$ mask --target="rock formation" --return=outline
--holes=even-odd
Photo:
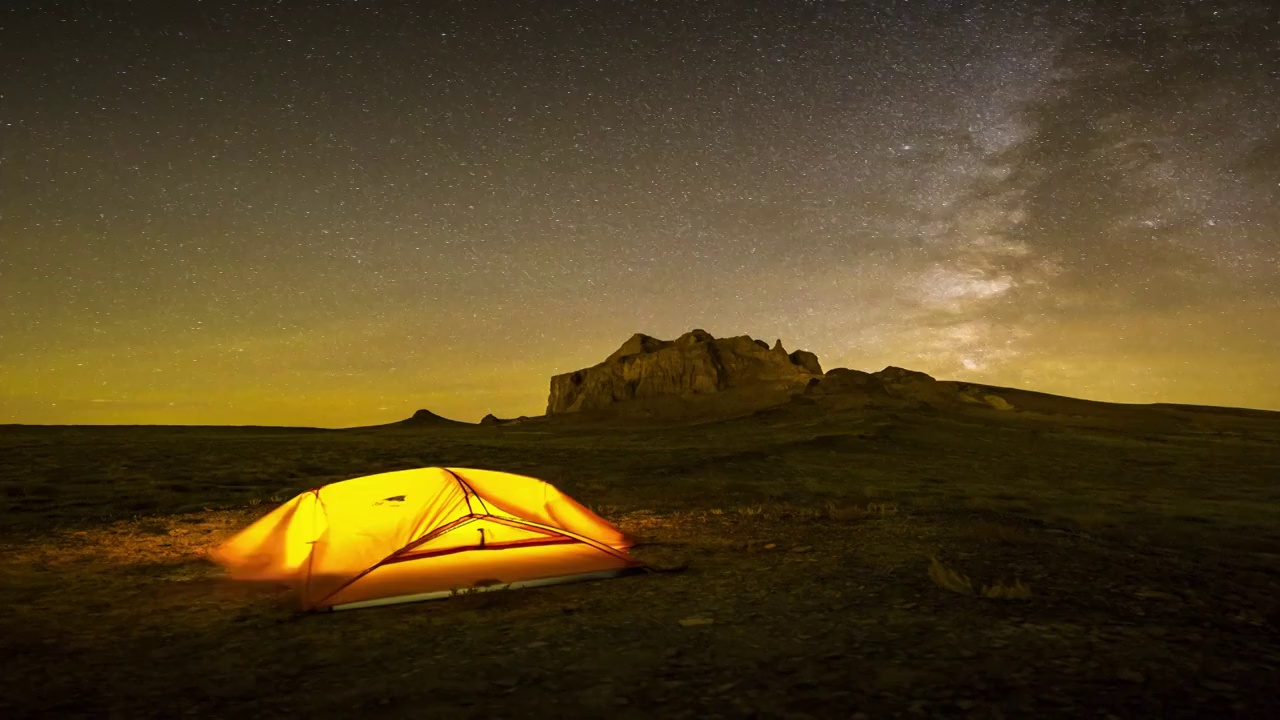
[[[546,416],[596,415],[674,419],[706,419],[739,416],[783,405],[812,405],[829,410],[877,407],[953,409],[980,406],[1002,410],[1014,410],[1012,403],[986,386],[937,380],[928,374],[893,366],[871,373],[839,367],[824,374],[816,354],[801,350],[787,353],[779,339],[774,345],[746,336],[716,338],[702,330],[693,330],[670,342],[637,333],[596,366],[552,377]],[[496,425],[518,422],[488,417],[481,424]]]
[[[941,408],[959,405],[985,405],[998,410],[1013,410],[1013,406],[1007,399],[995,394],[985,386],[959,382],[939,381],[926,373],[890,366],[874,373],[869,373],[841,368],[832,369],[821,378],[810,382],[805,391],[805,398],[830,398],[842,406],[854,404],[905,404],[910,406]]]
[[[823,377],[812,380],[806,389],[805,395],[816,396],[821,396],[858,393],[870,395],[883,395],[887,394],[884,383],[880,377],[866,372],[842,368],[836,368],[827,372]]]
[[[552,377],[547,415],[597,411],[658,415],[681,414],[694,408],[694,414],[737,414],[785,402],[805,389],[810,381],[823,377],[817,355],[801,350],[788,354],[779,340],[771,350],[766,343],[744,336],[717,339],[702,330],[693,330],[670,342],[637,333],[599,365]]]
[[[815,375],[822,375],[823,373],[817,355],[811,352],[802,350],[798,350],[791,353],[788,357],[793,364],[803,368]]]
[[[470,424],[443,417],[425,409],[419,409],[409,418],[390,424],[394,426],[458,426]]]
[[[479,424],[483,426],[498,426],[521,425],[534,420],[524,415],[514,418],[500,418],[490,413],[484,416],[481,420]]]

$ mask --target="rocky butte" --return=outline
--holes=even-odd
[[[575,415],[664,419],[723,418],[750,414],[773,407],[818,404],[832,409],[872,406],[914,407],[979,406],[1008,411],[1013,406],[983,386],[938,381],[926,374],[891,366],[873,374],[839,367],[824,374],[816,354],[801,350],[788,353],[778,340],[773,346],[745,335],[719,339],[702,330],[693,330],[670,342],[637,333],[598,365],[552,377],[546,416],[550,418]]]
[[[772,348],[763,341],[746,336],[717,338],[702,330],[693,330],[670,342],[642,334],[635,334],[600,364],[552,377],[547,412],[549,416],[586,412],[651,416],[736,414],[782,403],[804,390],[810,381],[823,377],[816,354],[804,351],[787,352],[778,341]]]

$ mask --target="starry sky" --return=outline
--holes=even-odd
[[[1108,1],[882,0],[739,2],[225,2],[6,2],[0,18],[0,326],[0,422],[362,425],[401,419],[419,407],[462,420],[543,412],[551,375],[598,363],[635,331],[668,338],[697,327],[719,336],[746,334],[817,352],[826,368],[903,366],[939,376],[1119,402],[1182,402],[1280,409],[1280,10],[1270,1]]]

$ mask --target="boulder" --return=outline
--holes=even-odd
[[[822,376],[816,355],[801,350],[788,355],[779,342],[773,349],[748,336],[717,338],[698,328],[668,342],[640,334],[634,335],[599,365],[552,377],[547,412],[548,416],[587,411],[626,411],[639,408],[660,408],[663,414],[678,414],[689,400],[700,404],[699,413],[716,414],[716,403],[735,413],[776,405],[803,391],[810,381]]]
[[[844,368],[836,368],[827,372],[823,377],[812,382],[805,393],[811,395],[826,395],[860,393],[882,395],[886,394],[885,386],[879,377],[866,372]]]
[[[808,351],[798,350],[789,354],[789,359],[793,364],[804,368],[815,375],[824,375],[817,356],[813,353]]]
[[[991,407],[997,410],[1007,411],[1015,409],[1013,405],[1004,398],[998,395],[992,394],[985,394],[981,397],[985,403]]]
[[[882,370],[872,374],[882,382],[886,392],[893,397],[914,403],[919,407],[931,407],[936,408],[954,404],[958,399],[954,390],[944,385],[928,374],[893,366],[888,366]]]
[[[888,387],[895,388],[913,386],[931,386],[937,382],[935,378],[923,372],[913,371],[894,366],[889,366],[873,374]]]

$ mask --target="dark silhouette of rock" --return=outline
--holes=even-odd
[[[410,418],[390,424],[394,426],[456,426],[467,425],[470,423],[465,423],[440,416],[426,409],[418,409]]]
[[[605,362],[613,362],[623,357],[656,351],[671,344],[638,332],[629,339],[616,351],[607,358]]]
[[[799,351],[788,355],[780,341],[772,348],[748,336],[717,338],[697,328],[672,341],[659,340],[643,334],[635,334],[603,362],[592,367],[552,377],[547,415],[594,411],[631,412],[663,416],[689,414],[737,414],[779,404],[802,392],[810,381],[821,377],[821,368],[814,353]]]
[[[817,355],[811,352],[802,350],[798,350],[791,353],[789,356],[790,361],[794,364],[804,368],[815,375],[822,375],[823,371],[819,362]]]
[[[514,418],[507,419],[499,418],[492,414],[487,414],[479,423],[483,426],[499,426],[520,425],[534,420],[527,416],[521,416]]]
[[[409,420],[415,422],[421,423],[428,422],[454,422],[425,409],[418,409]]]

